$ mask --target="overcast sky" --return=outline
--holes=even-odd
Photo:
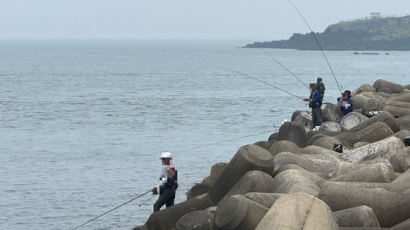
[[[120,39],[245,39],[262,40],[285,39],[295,32],[306,33],[307,29],[299,15],[286,0],[0,0],[0,39],[28,39],[71,38],[88,39],[97,38]],[[410,0],[293,0],[305,16],[315,31],[323,31],[327,25],[343,20],[363,17],[374,11],[380,12],[384,15],[404,15],[410,13]]]

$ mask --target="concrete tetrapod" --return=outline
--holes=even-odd
[[[259,204],[264,206],[268,209],[273,205],[276,200],[284,194],[276,193],[264,193],[253,192],[243,195],[247,198]]]
[[[357,206],[359,207],[355,207],[343,210],[338,211],[333,213],[334,216],[337,221],[339,227],[380,227],[380,225],[376,216],[374,212],[370,207],[366,206]]]
[[[346,151],[341,155],[342,158],[350,162],[356,163],[367,160],[374,159],[379,157],[388,159],[392,165],[395,171],[402,172],[408,169],[407,162],[406,164],[407,152],[405,151],[405,147],[402,141],[398,138],[393,136],[384,139],[377,142],[373,143],[354,149]]]
[[[185,201],[177,204],[173,206],[154,213],[150,216],[146,223],[149,230],[166,230],[174,228],[177,221],[182,217],[188,213],[198,210],[202,210],[214,205],[209,198],[208,194],[204,194]]]
[[[391,230],[409,230],[410,228],[410,218],[408,219],[407,220],[400,223],[392,227]]]
[[[274,192],[274,180],[271,175],[268,174],[262,171],[254,170],[253,170],[246,173],[229,191],[224,197],[223,199],[225,199],[230,197],[234,195],[243,195],[250,192],[263,192],[270,193]]]
[[[367,188],[355,186],[350,186],[350,183],[343,183],[325,182],[322,186],[320,193],[319,198],[328,204],[333,211],[337,211],[363,205],[369,206],[375,213],[382,227],[391,227],[409,218],[410,218],[410,192],[403,192],[399,193],[388,191],[382,188]]]
[[[274,156],[278,154],[278,153],[285,152],[300,153],[301,151],[301,150],[297,145],[292,142],[284,140],[274,143],[269,150],[272,154]]]
[[[286,122],[280,127],[279,131],[278,140],[286,140],[290,141],[294,143],[298,146],[300,147],[304,147],[306,145],[307,139],[306,129],[301,124],[294,122]]]
[[[335,181],[356,182],[369,182],[388,183],[392,182],[395,178],[395,174],[393,169],[390,164],[378,163],[366,165],[357,169],[341,175],[339,175],[331,179],[331,181]]]
[[[215,215],[216,211],[216,207],[211,207],[204,210],[194,211],[183,216],[176,224],[176,230],[211,230],[215,228],[213,228]]]
[[[347,146],[354,146],[355,143],[360,142],[368,142],[372,143],[390,136],[394,133],[393,132],[390,127],[386,124],[382,122],[376,122],[367,127],[364,128],[355,132],[343,132],[336,136],[337,139]]]
[[[279,198],[276,201],[263,218],[256,228],[256,230],[286,229],[287,230],[333,230],[338,229],[338,227],[330,209],[324,202],[312,196],[305,194],[293,194],[289,195],[284,195]]]
[[[288,164],[295,164],[311,172],[317,172],[322,177],[327,179],[333,177],[336,170],[340,161],[339,159],[334,156],[330,155],[320,154],[297,154],[286,152],[282,152],[274,157],[275,165],[275,171],[279,169],[282,166]]]
[[[352,113],[349,113],[344,116],[343,117],[340,123],[341,129],[347,131],[365,121],[366,120],[368,120],[368,118],[363,115],[359,113],[354,112],[350,112]]]
[[[239,195],[235,195],[220,202],[217,209],[215,219],[215,225],[217,229],[230,230],[250,230],[255,228],[263,217],[264,217],[268,210],[267,208],[243,196]]]
[[[311,179],[306,176],[299,170],[290,169],[284,171],[280,173],[274,178],[273,189],[275,193],[282,193],[286,194],[299,193],[304,193],[318,197],[320,189]],[[314,173],[313,175],[317,177]]]
[[[375,91],[379,91],[383,89],[388,89],[393,93],[399,93],[403,91],[404,87],[401,85],[388,81],[382,79],[378,79],[378,80],[374,82],[373,87],[377,90]]]
[[[393,115],[388,112],[382,112],[361,123],[358,125],[350,129],[351,132],[356,132],[361,130],[377,122],[383,122],[387,124],[391,129],[394,133],[399,131],[400,129],[400,127]]]
[[[292,118],[292,122],[298,123],[299,124],[305,128],[305,130],[311,130],[313,129],[312,116],[311,112],[307,111],[300,111],[298,115],[293,119],[293,115]]]
[[[226,167],[224,171],[220,175],[213,185],[210,190],[209,195],[212,201],[216,204],[222,199],[225,195],[238,181],[241,177],[249,171],[255,170],[259,170],[271,175],[273,174],[274,164],[272,154],[267,150],[259,146],[255,145],[248,145],[241,147]]]
[[[323,122],[320,127],[320,131],[339,132],[341,131],[341,127],[340,124],[334,121],[326,121],[328,122]]]
[[[229,164],[225,163],[221,162],[222,163],[217,163],[212,166],[210,173],[210,175],[203,180],[202,183],[206,183],[210,185],[213,185],[216,180],[220,175],[226,167]]]

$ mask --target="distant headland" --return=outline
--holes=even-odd
[[[324,32],[315,34],[324,50],[371,50],[378,51],[383,50],[410,51],[410,16],[398,17],[383,17],[378,13],[372,13],[369,17],[348,21],[344,21],[328,26]],[[311,50],[318,50],[320,49],[316,42],[312,33],[303,34],[295,33],[287,40],[260,42],[246,45],[244,48],[273,48],[288,49]]]

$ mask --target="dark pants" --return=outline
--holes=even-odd
[[[158,212],[165,203],[166,207],[167,208],[174,205],[175,194],[175,190],[171,188],[167,188],[161,193],[160,191],[160,195],[157,201],[155,202],[154,207],[154,212]]]
[[[321,108],[319,107],[314,107],[316,108],[312,108],[312,119],[313,127],[318,126],[320,126],[322,122],[322,115]]]

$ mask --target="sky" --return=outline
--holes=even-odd
[[[294,33],[307,33],[308,29],[301,18],[287,0],[0,0],[0,39],[236,39],[269,40],[286,39]],[[343,20],[353,19],[367,16],[371,12],[380,12],[384,15],[399,16],[410,14],[410,0],[293,0],[294,4],[302,11],[314,31],[323,31],[328,25]]]

